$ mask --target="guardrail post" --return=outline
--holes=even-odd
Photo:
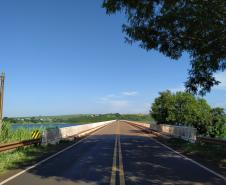
[[[46,130],[42,132],[41,145],[46,146],[48,144],[47,137],[47,131]]]

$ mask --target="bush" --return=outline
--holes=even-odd
[[[224,113],[223,109],[219,108],[212,109],[204,99],[200,98],[196,98],[189,93],[183,92],[178,92],[174,94],[167,90],[168,91],[160,92],[160,96],[156,98],[151,108],[151,114],[155,120],[159,123],[164,123],[174,125],[181,125],[192,126],[196,128],[199,134],[211,136],[211,137],[220,136],[223,134],[224,126]]]

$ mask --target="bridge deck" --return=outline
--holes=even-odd
[[[117,123],[111,124],[99,130],[68,150],[38,166],[20,175],[6,183],[8,185],[71,185],[99,185],[101,184],[122,185],[126,184],[131,185],[138,185],[163,184],[167,185],[172,184],[187,184],[217,184],[221,185],[226,184],[224,180],[218,177],[206,170],[198,166],[163,146],[137,128],[123,122],[119,122]]]

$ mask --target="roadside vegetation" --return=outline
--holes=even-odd
[[[146,122],[151,121],[153,120],[151,116],[147,114],[122,114],[116,113],[114,114],[84,114],[72,115],[52,116],[47,116],[27,117],[19,117],[11,118],[5,117],[4,120],[9,122],[12,123],[72,123],[76,124],[88,123],[104,121],[112,120],[117,119],[124,119],[134,121],[142,121]]]
[[[15,150],[11,151],[3,152],[5,153],[0,153],[0,175],[5,173],[10,170],[20,169],[35,163],[35,162],[39,161],[44,158],[51,155],[67,146],[71,144],[71,142],[67,141],[63,141],[58,144],[58,145],[38,146],[31,146],[19,148]]]
[[[173,93],[167,90],[159,93],[159,97],[157,97],[152,105],[151,110],[151,116],[156,120],[157,124],[164,123],[164,124],[177,125],[191,126],[197,129],[198,134],[204,136],[217,137],[221,137],[221,138],[225,136],[225,114],[223,109],[218,107],[214,108],[210,107],[205,99],[201,98],[197,98],[189,93],[181,92]]]
[[[224,137],[226,140],[226,126],[225,124],[224,131]]]
[[[9,122],[3,122],[2,128],[0,132],[0,144],[4,143],[8,143],[13,142],[25,140],[32,139],[31,135],[33,130],[37,130],[38,129],[33,129],[21,128],[14,130],[11,129],[10,124]],[[39,130],[42,131],[41,127]]]

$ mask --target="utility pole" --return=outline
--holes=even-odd
[[[5,77],[5,73],[1,73],[0,76],[0,129],[1,131],[3,116],[3,104],[4,90],[4,85]]]

